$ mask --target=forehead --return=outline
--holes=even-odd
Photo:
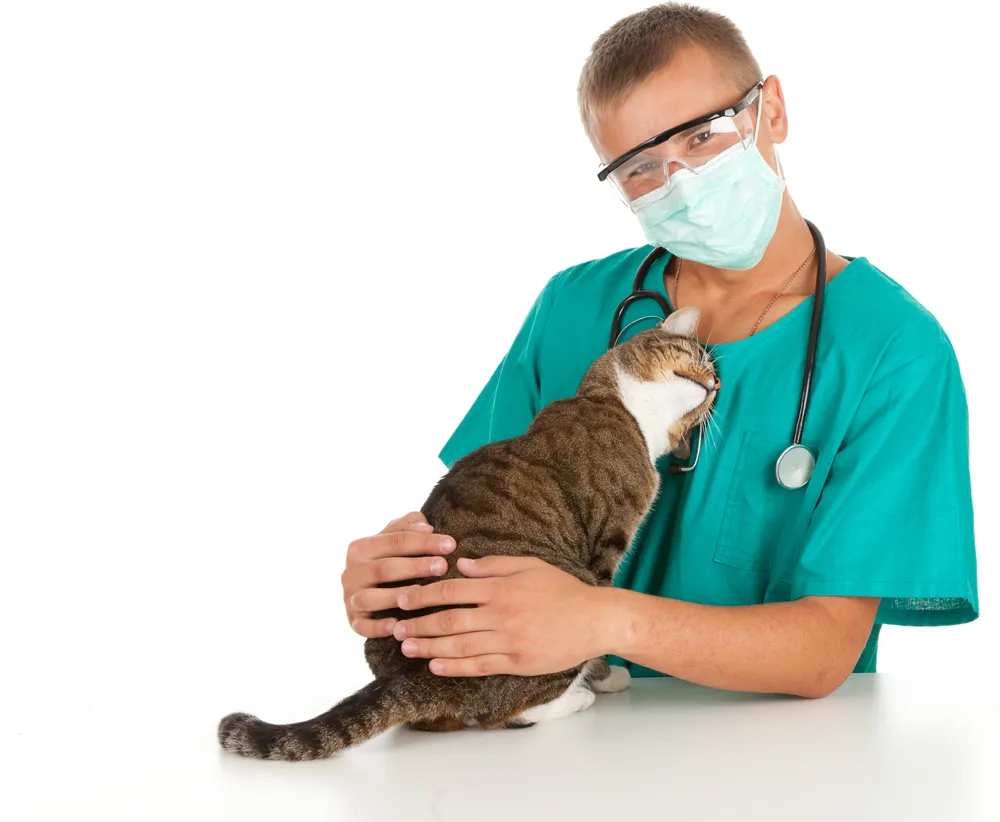
[[[687,46],[679,50],[670,62],[633,89],[619,106],[594,122],[592,128],[596,147],[603,162],[608,162],[654,135],[687,121],[733,105],[746,90],[738,88],[736,83],[725,74],[722,62],[701,46]]]

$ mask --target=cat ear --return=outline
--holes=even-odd
[[[691,454],[690,437],[690,433],[688,433],[678,441],[678,443],[671,452],[671,454],[681,461],[689,461]]]
[[[672,335],[694,338],[697,332],[700,318],[700,311],[697,307],[689,306],[677,310],[670,314],[660,325],[665,332]]]

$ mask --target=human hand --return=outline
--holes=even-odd
[[[453,608],[417,618],[397,621],[393,632],[406,656],[431,659],[430,670],[440,676],[473,676],[499,674],[538,675],[562,671],[605,653],[603,590],[587,584],[537,558],[494,556],[475,560],[459,558],[457,568],[467,579],[453,579],[395,590],[399,607],[405,610],[451,605],[477,605],[473,608]]]
[[[420,512],[413,512],[389,523],[379,534],[352,541],[348,547],[346,567],[342,575],[343,596],[348,619],[354,631],[365,637],[386,637],[392,635],[396,621],[392,619],[373,619],[374,612],[395,608],[400,589],[374,587],[381,584],[398,582],[442,575],[447,571],[447,561],[442,557],[455,550],[455,540],[448,536],[435,534],[433,528]]]

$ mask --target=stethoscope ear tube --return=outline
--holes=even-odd
[[[793,445],[800,445],[801,441],[815,366],[816,352],[820,330],[827,272],[826,249],[822,235],[814,224],[805,220],[813,236],[818,261],[812,314],[803,375],[803,380],[798,412],[793,437]]]
[[[633,303],[643,299],[653,299],[663,312],[665,317],[671,313],[669,305],[664,296],[653,290],[640,290],[633,292],[624,299],[617,309],[612,326],[608,349],[613,348],[617,343],[622,330],[621,323],[625,310]],[[661,317],[656,319],[662,322]]]
[[[670,306],[666,299],[656,291],[642,289],[646,276],[653,263],[667,252],[661,247],[655,247],[642,262],[634,277],[631,293],[621,302],[616,310],[613,320],[610,334],[608,348],[613,348],[617,343],[622,330],[621,326],[624,313],[630,305],[642,299],[653,299],[663,312],[665,317],[670,314]]]

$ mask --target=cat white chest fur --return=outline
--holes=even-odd
[[[699,406],[705,399],[707,392],[705,388],[690,380],[680,377],[657,381],[642,381],[631,376],[616,364],[615,366],[620,396],[622,402],[638,423],[649,450],[650,459],[653,463],[670,449],[669,429],[687,414]]]

